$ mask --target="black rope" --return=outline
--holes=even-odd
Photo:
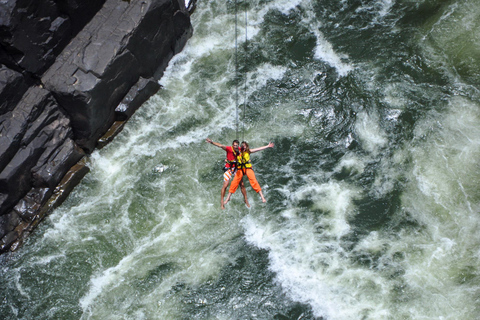
[[[244,69],[245,67],[245,72],[244,79],[245,77],[244,84],[244,97],[243,116],[242,123],[243,127],[242,134],[242,141],[245,141],[245,117],[246,113],[247,97],[247,60],[248,40],[247,29],[248,29],[247,8],[246,2],[245,4],[245,62]]]
[[[238,7],[237,0],[235,0],[235,95],[236,117],[236,139],[239,140],[239,105],[238,100],[239,82],[238,49],[238,40],[237,42],[238,34]],[[243,105],[242,128],[242,142],[245,138],[245,123],[247,99],[247,58],[248,40],[248,36],[247,31],[248,25],[247,6],[245,1],[244,9],[245,13],[245,60],[244,71],[245,69],[244,78],[244,101]]]
[[[236,138],[238,141],[239,137],[239,127],[238,122],[239,124],[238,99],[238,54],[237,33],[238,26],[237,17],[237,0],[235,0],[235,95],[236,115]]]

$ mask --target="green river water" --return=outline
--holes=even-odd
[[[172,60],[161,83],[164,88],[140,108],[113,143],[89,156],[90,172],[63,205],[49,215],[20,250],[0,257],[0,319],[304,319],[343,320],[411,319],[480,320],[480,64],[480,2],[474,0],[263,0],[238,2],[238,79],[235,75],[235,1],[200,0],[192,19],[194,34],[183,51]],[[252,155],[253,167],[268,203],[264,204],[246,182],[251,208],[246,208],[238,191],[224,210],[219,209],[225,151],[204,142],[207,137],[229,146],[237,132],[255,148],[274,141],[275,147]],[[237,87],[239,108],[235,104]]]

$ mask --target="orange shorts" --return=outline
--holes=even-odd
[[[229,193],[235,193],[245,173],[247,176],[251,186],[257,193],[262,190],[259,184],[256,179],[253,169],[249,168],[246,169],[241,169],[237,170],[237,171],[229,189]]]

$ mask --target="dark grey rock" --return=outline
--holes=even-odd
[[[124,121],[131,117],[136,110],[146,101],[147,101],[152,94],[157,92],[160,88],[158,81],[151,78],[147,79],[141,77],[135,85],[131,87],[129,91],[120,104],[115,109],[116,120]]]
[[[109,143],[122,131],[126,121],[115,121],[111,127],[108,130],[97,142],[97,149],[101,149]]]
[[[47,146],[46,150],[42,156],[38,161],[36,166],[32,169],[33,185],[36,187],[46,187],[52,189],[56,187],[68,170],[84,156],[83,150],[78,147],[72,139],[68,138],[59,147],[53,138]]]
[[[37,86],[30,88],[13,111],[5,113],[6,114],[0,116],[0,173],[4,168],[10,162],[20,147],[21,142],[30,126],[31,127],[47,105],[54,103],[50,93]]]
[[[3,228],[6,230],[13,230],[0,237],[0,253],[4,252],[9,249],[14,250],[20,246],[28,235],[38,224],[46,216],[48,212],[59,206],[73,189],[89,171],[83,159],[70,168],[53,192],[48,188],[32,188],[23,199],[19,201],[12,212],[14,215],[8,219],[8,227]],[[14,217],[19,217],[19,219],[14,219]]]
[[[59,0],[9,0],[0,2],[0,62],[13,69],[24,70],[39,76],[52,64],[58,54],[99,9],[105,0],[92,1],[76,0],[63,1]]]
[[[25,221],[31,221],[39,212],[41,206],[45,204],[49,197],[53,194],[53,190],[48,188],[32,188],[25,197],[24,197],[17,203],[13,209],[14,212]]]
[[[21,222],[21,218],[19,217],[17,213],[13,211],[5,215],[0,216],[0,239],[1,239],[7,234],[13,230]]]
[[[179,53],[184,47],[187,41],[193,34],[193,30],[191,26],[190,15],[186,11],[180,10],[174,13],[174,27],[176,39],[177,40],[175,44],[174,54]]]
[[[58,207],[67,197],[77,184],[78,185],[83,178],[90,170],[86,165],[85,157],[81,160],[71,168],[70,168],[56,188],[55,188],[53,197],[49,200],[48,207],[49,210]]]
[[[28,88],[27,84],[23,76],[19,73],[15,71],[10,69],[3,65],[0,65],[0,115],[2,115],[9,111],[13,110],[16,105],[27,90]]]
[[[66,36],[70,28],[67,17],[62,18],[57,6],[53,0],[9,0],[7,5],[2,8],[2,16],[6,15],[10,16],[0,25],[0,33],[2,40],[2,46],[0,52],[0,61],[10,66],[15,65],[22,69],[35,74],[40,74],[53,62],[55,57],[54,52],[57,46],[65,46],[68,40]]]
[[[3,237],[0,241],[0,252],[4,252],[7,251],[18,238],[19,237],[19,233],[17,231],[13,230]]]
[[[38,159],[44,151],[43,145],[47,142],[49,137],[45,134],[41,134],[33,140],[31,144],[20,149],[15,155],[11,161],[0,174],[0,192],[8,194],[7,200],[0,204],[0,212],[4,212],[12,208],[19,199],[20,199],[30,190],[32,182],[31,171]]]
[[[180,47],[177,43],[179,37],[190,34],[188,31],[175,31],[173,15],[182,8],[179,1],[161,0],[150,0],[126,2],[115,0],[108,0],[98,13],[66,48],[42,78],[45,88],[53,92],[60,104],[70,116],[76,143],[89,152],[93,150],[98,139],[105,133],[115,120],[114,111],[133,85],[142,77],[147,79],[159,74],[159,67],[162,73],[172,56]],[[188,25],[183,25],[191,30],[191,26],[188,18]]]
[[[105,0],[55,0],[60,12],[64,15],[69,17],[71,26],[71,35],[74,36],[91,20],[94,15],[98,12],[105,2]]]
[[[9,211],[33,187],[54,189],[66,172],[84,155],[82,150],[72,141],[73,135],[70,125],[70,121],[59,107],[49,92],[39,87],[31,87],[14,110],[4,115],[5,119],[3,128],[7,131],[5,135],[0,136],[0,146],[1,150],[0,157],[0,193],[8,196],[0,198],[0,214]]]

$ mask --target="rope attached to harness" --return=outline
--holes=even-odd
[[[235,93],[236,115],[236,139],[239,140],[239,92],[239,79],[238,50],[238,40],[237,42],[238,34],[238,7],[237,0],[235,0]],[[242,140],[244,140],[245,132],[245,121],[247,98],[247,70],[246,72],[247,60],[248,38],[247,30],[248,26],[247,7],[245,3],[245,6],[245,62],[245,67],[244,84],[244,98],[242,124]]]
[[[248,26],[247,11],[247,7],[245,4],[245,66],[244,87],[244,96],[243,115],[242,124],[243,128],[242,133],[242,141],[245,141],[245,117],[246,113],[247,97],[247,60],[248,40],[247,32]]]
[[[238,5],[237,4],[237,0],[235,0],[235,95],[236,115],[236,137],[237,141],[239,138],[238,125],[239,121],[238,94],[238,45],[237,40],[238,26],[237,9]]]

